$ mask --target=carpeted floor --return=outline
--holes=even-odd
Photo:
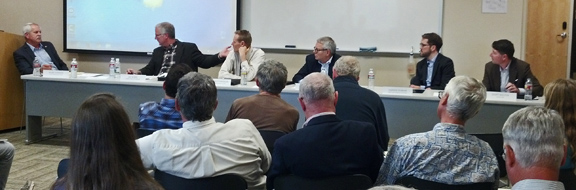
[[[0,133],[0,139],[6,139],[15,146],[15,155],[5,190],[19,190],[25,184],[27,180],[34,181],[35,186],[34,190],[42,190],[49,189],[56,178],[56,171],[59,161],[64,158],[68,157],[69,153],[70,119],[63,118],[63,130],[60,126],[60,118],[46,117],[44,122],[43,135],[57,134],[54,138],[50,138],[30,145],[25,145],[26,134],[25,130],[21,131],[3,132]]]

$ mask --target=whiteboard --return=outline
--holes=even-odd
[[[263,48],[285,48],[285,45],[295,45],[297,49],[313,49],[317,39],[323,36],[331,36],[335,41],[339,51],[358,51],[360,47],[377,47],[377,52],[409,52],[411,47],[418,49],[422,33],[435,32],[441,35],[443,7],[443,0],[247,0],[242,2],[242,18],[241,27],[250,31],[253,38],[252,46]]]

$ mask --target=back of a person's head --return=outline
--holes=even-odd
[[[179,79],[186,74],[193,71],[188,65],[181,63],[179,64],[175,64],[171,66],[164,82],[165,90],[166,95],[167,95],[173,98],[175,97],[177,92]]]
[[[432,45],[436,46],[436,51],[440,51],[440,50],[443,45],[443,41],[441,37],[438,34],[434,33],[426,33],[422,35],[423,40],[424,39],[427,39],[428,41],[428,43],[431,47]]]
[[[358,59],[352,56],[342,56],[342,57],[338,59],[335,63],[333,68],[337,73],[338,76],[350,76],[356,78],[358,78],[360,74],[361,68]]]
[[[466,76],[456,76],[450,80],[445,88],[445,92],[448,96],[446,111],[453,117],[458,119],[462,121],[466,121],[471,118],[475,116],[479,111],[484,103],[486,99],[486,89],[484,85],[478,80],[474,78]]]
[[[259,88],[264,91],[268,92],[272,94],[280,94],[286,85],[288,72],[286,67],[281,63],[275,60],[267,59],[259,67],[256,76],[259,84]]]
[[[212,78],[204,74],[195,72],[190,72],[181,78],[178,84],[178,91],[176,96],[176,100],[181,111],[180,111],[186,120],[193,121],[204,121],[212,118],[212,114],[217,104],[217,90],[214,82]]]
[[[381,186],[375,186],[369,189],[370,190],[415,190],[412,188],[408,188],[403,186],[397,185],[383,185]]]
[[[315,72],[310,74],[305,77],[300,81],[299,90],[299,97],[303,99],[305,103],[312,103],[321,100],[334,100],[335,96],[334,94],[335,90],[331,79],[325,74]]]
[[[150,184],[152,190],[159,186],[147,173],[142,163],[138,149],[135,140],[136,136],[134,130],[131,126],[127,115],[122,105],[110,94],[95,94],[84,101],[75,114],[71,124],[72,130],[70,140],[70,162],[66,176],[62,178],[61,185],[66,186],[70,189],[134,189],[135,183],[128,183],[140,180],[139,184]]]
[[[545,107],[551,109],[558,111],[562,117],[564,123],[566,136],[570,145],[576,148],[576,81],[571,79],[558,79],[548,84],[547,84],[544,90],[545,103]],[[576,161],[576,152],[573,154],[567,156],[574,161]]]
[[[503,126],[502,133],[504,142],[504,146],[508,145],[513,149],[516,160],[522,168],[529,168],[537,166],[558,169],[564,156],[564,125],[561,117],[556,111],[542,107],[525,107],[511,114]]]
[[[514,46],[512,42],[506,39],[503,39],[495,41],[492,44],[492,48],[496,50],[501,54],[506,54],[510,60],[511,58],[512,60],[515,51]]]

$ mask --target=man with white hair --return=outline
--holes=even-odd
[[[378,167],[382,162],[383,157],[377,141],[376,131],[371,123],[338,119],[335,114],[335,108],[338,98],[338,94],[335,90],[331,79],[325,74],[315,72],[308,75],[300,82],[298,99],[307,119],[303,128],[279,138],[275,143],[271,167],[268,173],[267,186],[269,190],[273,188],[275,178],[282,175],[294,175],[306,178],[322,178],[358,174],[368,175],[374,181],[378,173]]]
[[[67,66],[58,55],[57,51],[52,43],[47,41],[42,41],[42,33],[41,29],[39,25],[35,23],[27,23],[23,28],[23,32],[26,42],[23,46],[16,50],[13,54],[15,63],[21,75],[32,74],[34,66],[32,65],[36,57],[44,70],[68,70]]]
[[[440,123],[436,124],[432,130],[427,132],[408,135],[396,140],[389,150],[386,158],[381,167],[376,185],[385,184],[393,184],[401,177],[410,176],[429,181],[452,185],[461,185],[486,182],[496,182],[498,178],[498,162],[488,143],[466,133],[464,128],[465,122],[477,114],[484,103],[486,98],[486,89],[481,82],[473,78],[465,76],[458,76],[451,79],[445,88],[445,92],[441,93],[437,113],[440,119]]]
[[[561,116],[556,111],[541,107],[526,107],[511,114],[505,123],[502,130],[505,151],[503,156],[505,160],[508,177],[514,189],[531,190],[531,189],[538,190],[544,189],[551,190],[564,190],[564,184],[558,181],[560,166],[564,163],[566,154],[567,147],[564,143],[564,124]]]
[[[336,107],[336,114],[338,118],[345,120],[352,120],[368,122],[374,124],[378,138],[378,143],[385,152],[387,150],[389,138],[387,125],[386,114],[383,102],[378,94],[372,90],[361,87],[358,83],[361,68],[357,58],[350,56],[343,56],[337,60],[333,68],[333,74],[332,74],[335,90],[339,92],[339,101]]]

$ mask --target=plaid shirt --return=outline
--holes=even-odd
[[[165,99],[163,98],[159,104],[156,102],[150,101],[152,102],[141,103],[139,111],[139,120],[141,128],[158,130],[159,129],[175,129],[182,128],[182,120],[181,116],[179,112],[175,110],[175,99]]]

